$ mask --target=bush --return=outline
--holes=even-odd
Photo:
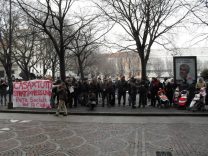
[[[204,69],[201,73],[200,76],[204,78],[204,80],[208,80],[208,69]]]

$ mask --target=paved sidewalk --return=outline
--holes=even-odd
[[[208,122],[206,117],[135,117],[91,116],[75,116],[71,115],[66,117],[61,116],[57,117],[53,115],[39,114],[25,114],[3,113],[0,117],[0,155],[3,156],[207,156],[208,150]]]
[[[95,110],[91,111],[90,112],[89,107],[80,106],[79,104],[77,108],[72,108],[68,109],[68,113],[72,115],[94,115],[109,116],[107,115],[116,116],[208,116],[208,105],[206,105],[206,111],[200,111],[194,112],[186,110],[180,110],[176,108],[159,108],[151,107],[150,105],[150,101],[148,101],[148,105],[144,108],[138,108],[138,102],[136,108],[137,109],[132,109],[128,104],[128,100],[126,106],[124,107],[121,105],[119,108],[117,98],[116,99],[116,103],[115,107],[107,107],[107,105],[104,107],[101,106],[102,101],[99,97],[99,102],[98,106],[96,106]],[[56,110],[57,109],[50,109],[30,108],[18,108],[8,109],[7,106],[1,106],[0,104],[0,113],[24,113],[43,114],[55,114]],[[137,102],[139,101],[139,97],[137,95]],[[128,99],[128,95],[127,98],[125,99]]]
[[[72,108],[68,109],[69,114],[74,115],[100,115],[125,116],[208,116],[208,106],[206,106],[206,111],[201,112],[203,111],[194,112],[186,110],[180,110],[176,108],[158,108],[152,107],[148,105],[148,106],[144,108],[140,108],[132,109],[131,106],[120,106],[120,107],[116,105],[115,107],[102,107],[99,105],[92,111],[88,109],[90,108],[82,106],[78,106],[77,108]],[[56,110],[57,109],[50,109],[30,108],[18,108],[8,109],[7,107],[3,106],[0,107],[0,112],[13,113],[24,113],[43,114],[54,114]]]

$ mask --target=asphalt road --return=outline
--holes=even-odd
[[[73,116],[71,115],[66,117],[62,116],[56,117],[51,114],[46,115],[42,114],[30,114],[0,113],[0,156],[41,156],[39,155],[58,156],[208,156],[208,122],[207,117],[133,117],[111,116]]]

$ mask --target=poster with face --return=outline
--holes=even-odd
[[[184,82],[190,84],[191,84],[197,80],[197,73],[196,60],[196,56],[182,56],[180,57],[174,57],[174,61],[173,59],[174,65],[174,79],[177,84],[180,84]]]

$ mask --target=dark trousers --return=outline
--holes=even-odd
[[[108,95],[107,100],[110,106],[114,106],[115,104],[115,93],[108,93]]]
[[[132,107],[133,108],[135,108],[136,102],[136,94],[131,94],[129,95],[131,100],[130,99]]]
[[[141,94],[140,92],[139,99],[139,107],[143,106],[144,108],[146,104],[147,106],[147,94]]]
[[[77,107],[78,101],[78,93],[76,92],[74,92],[74,97],[73,95],[74,103],[74,107]]]
[[[68,95],[67,102],[67,106],[68,108],[72,108],[73,103],[73,99],[74,93],[69,93]]]
[[[107,95],[108,97],[107,92],[102,92],[102,105],[104,108],[105,102],[105,98],[107,102],[108,105],[108,99]]]
[[[0,96],[1,96],[1,105],[3,105],[3,98],[4,100],[4,105],[6,106],[7,99],[6,98],[7,94],[6,93],[2,93]]]
[[[86,105],[88,101],[88,93],[87,92],[83,92],[83,93],[78,94],[78,101],[81,105],[82,106],[86,106]]]
[[[98,105],[99,92],[94,93],[96,94],[96,105]]]
[[[156,95],[155,94],[151,94],[151,106],[155,107],[156,105]]]
[[[120,105],[121,101],[122,97],[123,99],[123,104],[125,107],[126,99],[126,92],[118,92],[118,105]]]

